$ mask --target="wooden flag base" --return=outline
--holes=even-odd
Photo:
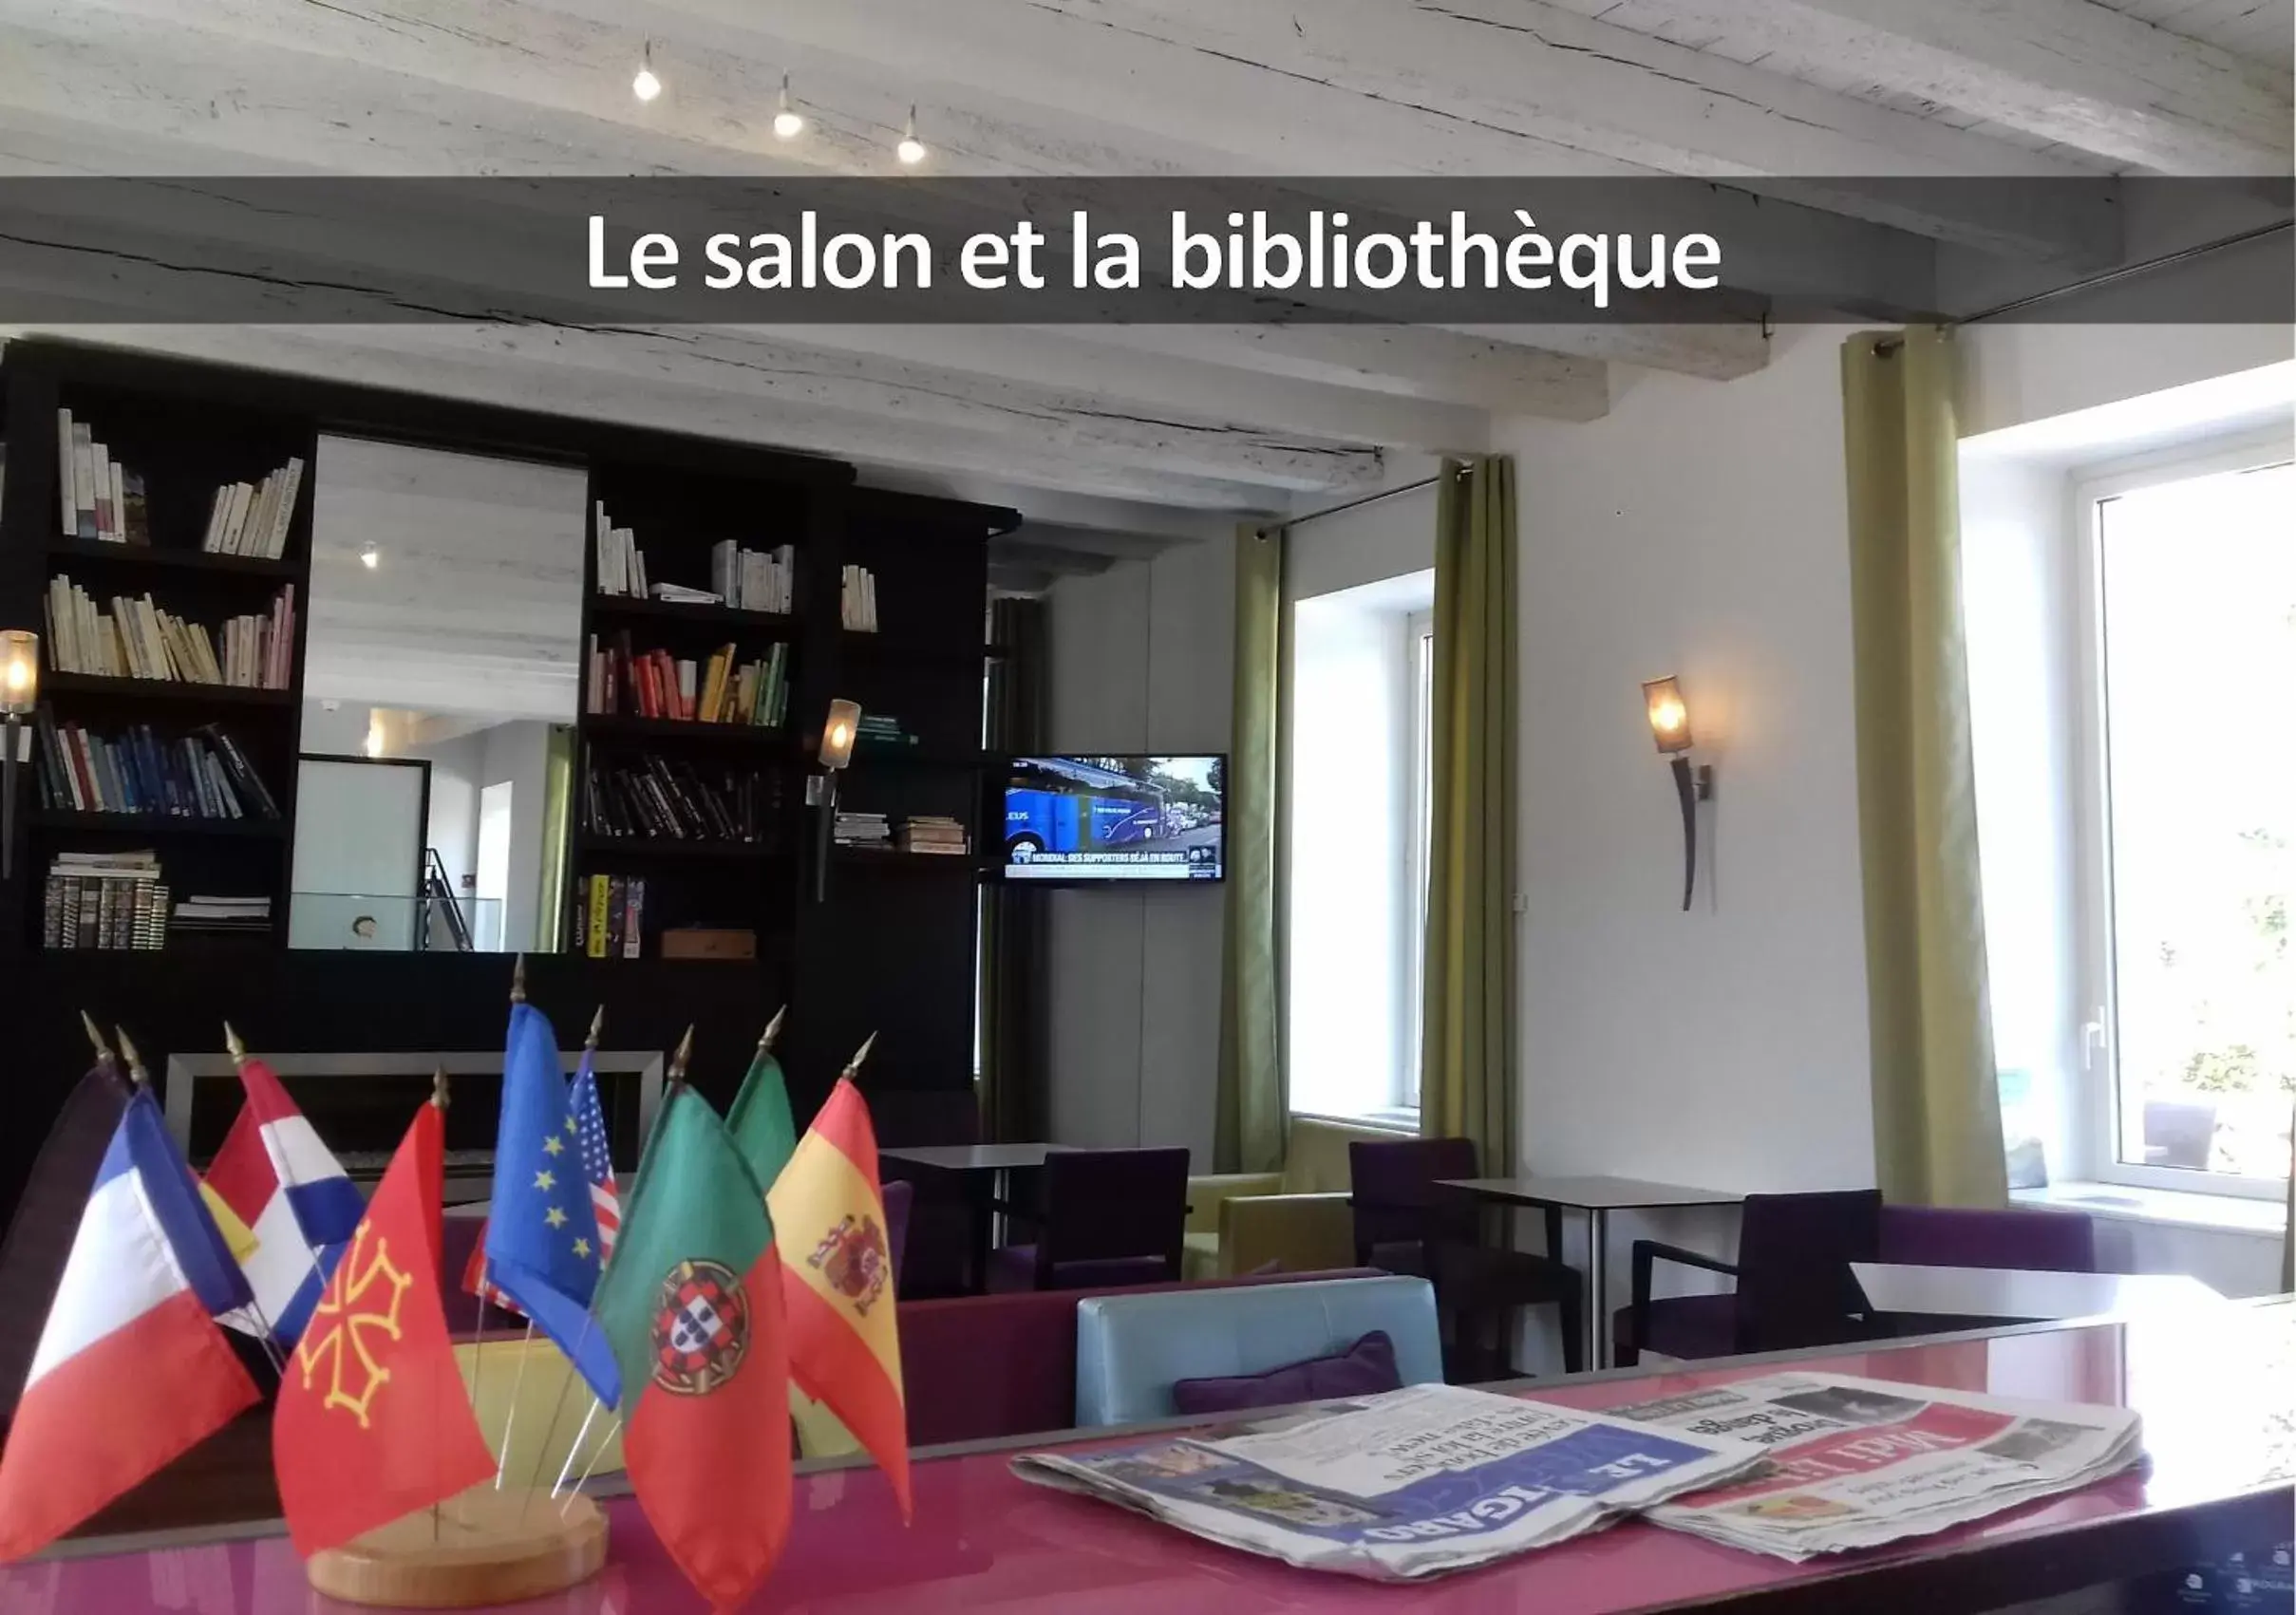
[[[489,1482],[441,1505],[437,1514],[424,1509],[310,1559],[305,1568],[311,1587],[328,1597],[353,1604],[408,1608],[464,1608],[517,1602],[570,1587],[597,1573],[606,1559],[608,1522],[594,1502],[578,1494],[552,1499],[546,1490],[512,1486],[497,1492]]]

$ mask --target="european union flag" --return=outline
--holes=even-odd
[[[607,1407],[618,1405],[618,1371],[607,1334],[595,1325],[588,1310],[605,1254],[579,1148],[579,1126],[560,1067],[555,1034],[545,1015],[522,1002],[511,1009],[490,1212],[485,1244],[488,1279],[514,1301],[544,1334],[560,1347]]]

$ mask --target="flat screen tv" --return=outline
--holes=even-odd
[[[1009,880],[1070,883],[1130,881],[1218,881],[1224,878],[1224,756],[1019,756],[1008,760],[1003,800],[1003,875]]]

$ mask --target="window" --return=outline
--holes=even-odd
[[[1286,723],[1287,871],[1284,956],[1285,1043],[1291,1104],[1300,1113],[1400,1124],[1416,1122],[1428,827],[1431,573],[1420,573],[1298,600],[1291,609],[1289,697]]]
[[[1432,610],[1413,613],[1404,622],[1406,653],[1412,685],[1409,705],[1410,732],[1404,763],[1412,801],[1406,831],[1409,860],[1405,913],[1407,967],[1402,986],[1406,1030],[1404,1060],[1399,1065],[1394,1106],[1416,1117],[1419,1107],[1420,1055],[1423,1033],[1425,934],[1431,859],[1432,817],[1432,731],[1435,673]]]
[[[2288,1174],[2291,1110],[2296,1106],[2296,946],[2289,930],[2296,900],[2296,751],[2286,720],[2296,659],[2296,471],[2285,442],[2157,465],[2080,484],[2083,641],[2081,982],[2084,996],[2082,1125],[2100,1177],[2143,1185],[2277,1195]]]

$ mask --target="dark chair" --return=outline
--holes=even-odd
[[[937,1172],[888,1158],[880,1160],[881,1184],[890,1197],[894,1182],[907,1184],[912,1201],[899,1281],[904,1298],[960,1295],[978,1288],[978,1275],[973,1272],[977,1212],[964,1174]],[[979,1112],[973,1091],[968,1086],[942,1090],[889,1090],[868,1096],[879,1148],[975,1143],[980,1139]]]
[[[1907,1265],[2081,1272],[2097,1271],[2094,1224],[2086,1213],[2045,1208],[2015,1208],[2000,1210],[1885,1206],[1880,1213],[1878,1261]]]
[[[1506,1318],[1515,1307],[1553,1304],[1559,1308],[1566,1372],[1583,1368],[1580,1275],[1553,1256],[1512,1251],[1482,1243],[1481,1206],[1463,1192],[1440,1187],[1441,1180],[1477,1176],[1476,1145],[1463,1137],[1350,1143],[1351,1201],[1358,1265],[1423,1276],[1434,1284],[1439,1310],[1455,1321],[1447,1375],[1454,1382],[1507,1376]],[[1560,1249],[1560,1210],[1546,1209],[1547,1250]],[[1476,1339],[1488,1324],[1497,1343],[1486,1351]]]
[[[1655,1241],[1638,1239],[1631,1248],[1632,1301],[1613,1318],[1614,1355],[1621,1366],[1635,1364],[1643,1349],[1689,1360],[1873,1339],[1882,1332],[1863,1317],[1868,1305],[1849,1264],[1878,1259],[1882,1208],[1877,1190],[1748,1195],[1742,1206],[1737,1263]],[[1736,1278],[1735,1294],[1654,1299],[1650,1294],[1655,1262],[1662,1260]]]
[[[906,1247],[914,1193],[913,1186],[906,1181],[897,1180],[881,1184],[882,1201],[887,1224],[886,1234],[896,1294],[900,1290]]]
[[[1034,1243],[1006,1247],[991,1255],[988,1287],[992,1292],[1064,1289],[1176,1282],[1180,1279],[1190,1154],[1185,1148],[1057,1152],[1045,1157],[1038,1209],[1007,1214],[1038,1225]]]

